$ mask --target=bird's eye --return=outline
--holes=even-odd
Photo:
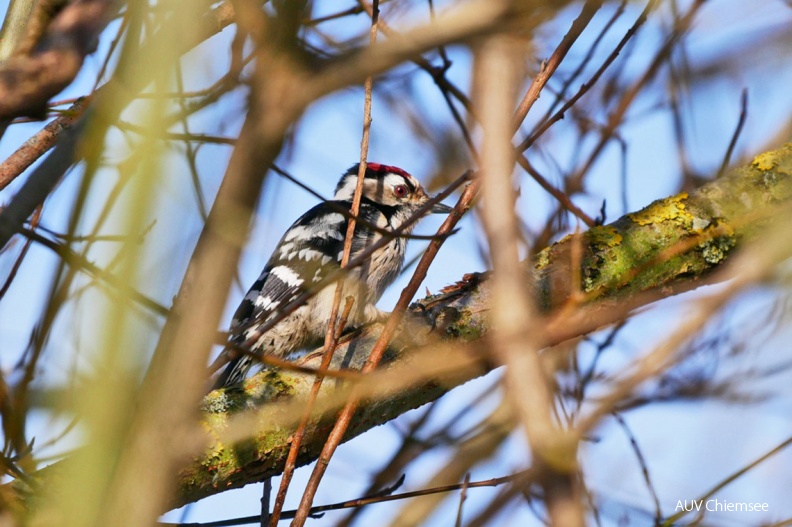
[[[409,192],[407,187],[403,185],[398,185],[394,187],[394,192],[397,197],[405,197],[408,193]]]

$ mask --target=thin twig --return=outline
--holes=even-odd
[[[110,273],[100,268],[67,247],[52,241],[31,229],[23,228],[21,232],[27,238],[55,252],[65,263],[82,271],[94,278],[99,279],[115,288],[136,302],[159,315],[166,316],[171,311],[156,301],[134,289]]]
[[[260,527],[265,527],[270,523],[271,516],[269,509],[272,487],[272,482],[271,478],[268,478],[264,481],[261,502],[261,510],[259,518]]]
[[[611,413],[627,436],[633,450],[639,463],[646,486],[653,500],[655,508],[655,524],[659,525],[662,519],[662,512],[659,499],[651,479],[650,474],[646,460],[642,452],[634,435],[624,419],[618,412]]]
[[[325,22],[347,17],[347,16],[359,14],[363,12],[363,8],[359,6],[353,6],[353,7],[328,15],[304,21],[304,25],[309,27],[318,25]]]
[[[109,67],[116,49],[121,42],[121,38],[124,34],[129,24],[129,18],[130,10],[125,10],[121,19],[121,22],[115,37],[111,43],[107,53],[106,54],[98,73],[97,73],[92,92],[96,91],[101,81]],[[50,103],[51,107],[56,103]]]
[[[451,66],[451,63],[444,51],[443,45],[438,47],[443,63],[442,67],[436,67],[427,59],[419,55],[410,60],[431,76],[445,100],[453,119],[459,127],[469,151],[474,160],[478,163],[479,159],[478,153],[468,128],[453,102],[452,97],[461,103],[469,115],[474,115],[474,109],[472,103],[462,90],[446,78],[446,73]],[[387,24],[384,20],[380,19],[378,25],[383,34],[389,37],[402,37],[400,33]],[[371,8],[365,0],[359,0],[360,6],[372,16]],[[430,20],[435,21],[434,9],[430,2]]]
[[[174,141],[195,142],[200,142],[212,144],[227,145],[234,146],[237,141],[235,138],[215,136],[207,134],[170,132],[162,130],[158,130],[157,137],[164,140]],[[120,120],[113,124],[121,130],[126,130],[143,135],[150,135],[151,130],[130,122]]]
[[[389,502],[442,493],[452,492],[456,490],[489,487],[497,487],[504,484],[524,479],[530,479],[534,471],[530,469],[513,474],[484,480],[470,482],[468,477],[463,483],[435,487],[397,494],[379,495],[312,507],[309,512],[310,516],[329,511],[360,507],[373,504]],[[229,527],[259,522],[259,516],[248,516],[212,522],[190,523],[159,523],[159,527]],[[291,519],[296,516],[297,510],[282,512],[281,520]]]
[[[640,27],[645,23],[649,13],[654,7],[657,0],[650,0],[641,14],[600,67],[592,76],[589,81],[583,84],[575,95],[571,98],[557,111],[540,126],[527,138],[517,147],[518,151],[523,151],[527,149],[555,123],[563,119],[567,111],[586,93],[594,86],[605,71],[616,59],[629,41],[637,32]]]
[[[293,437],[270,522],[270,527],[276,527],[296,465],[297,458],[307,424],[324,378],[323,373],[328,370],[338,342],[336,334],[336,323],[345,281],[343,277],[336,284],[334,299],[326,332],[322,360],[318,374],[315,378],[301,422]],[[369,76],[365,82],[364,118],[357,181],[350,211],[351,217],[348,222],[340,266],[342,270],[347,268],[351,254],[354,235],[361,204],[364,179],[367,168],[367,158],[370,134],[373,81],[373,77]],[[379,16],[378,0],[373,0],[370,36],[370,46],[376,42],[378,14]],[[353,306],[354,298],[348,297],[343,318],[347,319]],[[360,305],[355,308],[362,311],[366,306]],[[342,326],[338,330],[339,335],[344,330]]]
[[[331,338],[330,342],[325,344],[323,351],[321,364],[317,372],[309,396],[306,402],[301,421],[291,439],[291,443],[282,475],[281,482],[269,523],[270,527],[275,527],[280,519],[287,492],[295,469],[300,447],[302,443],[307,425],[309,421],[323,381],[327,375],[334,352],[338,345],[339,338],[345,327],[354,302],[354,297],[348,296],[346,303],[337,331]],[[337,307],[332,314],[331,321],[335,320],[337,313]],[[334,324],[330,323],[328,327],[328,334],[332,329]]]
[[[319,484],[336,449],[341,442],[360,401],[357,389],[353,389],[349,399],[338,418],[320,454],[305,490],[293,523],[294,527],[301,527],[306,520]],[[362,371],[365,374],[371,372],[379,363],[409,303],[426,275],[427,271],[443,242],[442,238],[431,242],[408,285],[403,291],[370,355]],[[466,187],[457,204],[438,230],[439,235],[451,230],[471,206],[480,186],[480,181],[476,179]]]
[[[203,185],[201,183],[196,160],[198,151],[196,147],[189,141],[184,141],[185,157],[187,162],[198,211],[201,221],[206,222],[208,215],[207,209],[204,197]],[[181,62],[177,61],[175,69],[174,75],[179,92],[184,92],[184,77],[182,69]],[[185,133],[190,133],[190,126],[188,118],[185,116],[180,123]],[[178,102],[179,106],[182,111],[186,109],[185,97],[179,97]]]
[[[743,128],[747,117],[747,111],[748,95],[747,88],[744,88],[741,93],[741,100],[740,104],[741,110],[737,125],[730,141],[717,177],[725,173],[731,161],[732,156],[736,143]]]
[[[302,421],[293,438],[275,505],[270,527],[276,527],[293,473],[304,432],[324,377],[321,373],[329,368],[337,343],[335,326],[345,281],[343,277],[337,282],[325,339],[320,374],[315,378]],[[360,155],[356,186],[350,211],[353,216],[348,222],[340,266],[342,270],[347,268],[351,254],[354,235],[362,199],[363,185],[367,167],[367,159],[370,137],[373,84],[373,76],[368,76],[364,84],[364,113]],[[373,0],[371,11],[370,46],[376,43],[379,13],[379,0]],[[348,297],[345,312],[345,318],[349,316],[353,299]],[[361,313],[366,306],[361,304],[356,307]],[[301,524],[295,519],[296,525]],[[344,328],[338,328],[340,333]],[[301,501],[300,508],[304,507]]]
[[[31,238],[27,238],[24,243],[20,252],[14,262],[6,280],[2,287],[0,287],[0,301],[5,296],[18,272],[27,254],[33,240]],[[31,227],[35,229],[39,222],[43,205],[39,205],[33,214],[30,221]]]
[[[675,20],[674,28],[661,47],[650,64],[638,80],[626,90],[615,109],[608,115],[607,122],[603,129],[598,141],[584,163],[570,179],[572,188],[576,188],[580,185],[580,181],[589,171],[604,150],[608,142],[612,139],[633,103],[646,85],[655,77],[664,63],[670,60],[672,50],[692,24],[694,17],[704,4],[706,0],[694,0],[685,15]],[[641,17],[645,17],[654,6],[655,2],[651,0]]]
[[[758,465],[777,454],[792,444],[792,436],[783,441],[777,446],[747,465],[729,476],[714,486],[697,500],[693,501],[705,501],[710,498],[716,493]],[[662,525],[664,527],[670,527],[678,524],[679,520],[685,516],[689,511],[682,510],[673,515],[665,520]]]
[[[602,0],[588,0],[584,5],[579,15],[573,22],[570,28],[548,60],[542,64],[540,71],[534,78],[529,88],[518,106],[514,116],[513,129],[517,131],[526,117],[534,103],[538,99],[542,89],[555,72],[567,54],[569,50],[590,22],[602,5]]]
[[[0,164],[0,191],[4,188],[23,172],[60,140],[62,131],[70,128],[81,117],[86,106],[90,102],[90,97],[77,99],[70,108],[48,124],[33,136],[26,141],[13,153]]]
[[[461,487],[458,506],[456,519],[455,523],[455,527],[462,527],[462,516],[464,503],[467,497],[467,491],[470,485],[470,472],[466,473],[466,474]]]
[[[518,163],[541,187],[555,198],[562,207],[573,214],[582,221],[589,227],[595,226],[596,222],[581,209],[572,202],[568,195],[556,188],[542,176],[536,168],[530,163],[525,155],[518,153],[517,158]]]

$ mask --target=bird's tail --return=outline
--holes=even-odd
[[[217,378],[211,390],[223,388],[242,382],[246,376],[252,365],[252,358],[247,355],[241,355],[231,360]]]

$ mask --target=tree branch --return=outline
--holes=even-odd
[[[0,118],[7,119],[22,115],[43,117],[48,99],[57,94],[73,80],[80,68],[85,57],[95,49],[99,35],[109,20],[115,7],[112,2],[105,0],[78,0],[58,10],[60,5],[53,8],[56,13],[51,19],[46,3],[40,3],[43,7],[33,11],[31,23],[42,24],[40,37],[35,34],[36,40],[23,46],[28,48],[6,60],[0,68]]]
[[[682,193],[653,203],[606,226],[595,227],[575,239],[569,236],[541,252],[532,268],[536,299],[546,320],[534,326],[543,329],[536,341],[545,348],[624,319],[636,308],[713,281],[712,272],[725,266],[737,248],[759,238],[781,206],[788,206],[792,196],[792,143],[777,150],[758,155],[751,163],[688,194]],[[355,416],[346,435],[345,441],[437,398],[466,381],[488,372],[493,366],[486,351],[491,286],[485,275],[475,274],[413,305],[380,370],[360,380],[366,399]],[[204,424],[211,430],[208,450],[180,473],[179,494],[170,505],[179,506],[231,488],[236,488],[281,473],[298,411],[313,382],[312,376],[299,373],[267,370],[248,380],[243,386],[214,391],[204,399]],[[313,462],[320,451],[350,385],[324,388],[315,413],[307,428],[298,464]],[[361,369],[382,328],[375,324],[340,344],[332,368]],[[582,244],[578,249],[579,272],[572,273],[573,244]],[[319,365],[319,354],[312,354],[303,360],[305,366]],[[580,284],[572,288],[571,276],[579,276]]]

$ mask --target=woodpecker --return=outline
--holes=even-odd
[[[238,346],[256,336],[262,326],[302,293],[340,267],[351,207],[358,177],[359,164],[349,168],[338,182],[333,199],[316,205],[296,220],[283,236],[259,277],[253,284],[237,309],[232,319],[229,343]],[[363,251],[400,226],[430,199],[418,181],[401,168],[368,162],[363,183],[361,204],[352,242],[350,261]],[[403,265],[407,239],[397,235],[367,258],[364,264],[351,270],[345,277],[342,299],[352,294],[355,303],[346,326],[353,327],[382,319],[386,314],[374,306],[384,291],[397,277]],[[250,347],[251,351],[266,355],[286,356],[305,347],[321,345],[329,322],[337,284],[333,282],[256,339]],[[227,346],[220,358],[229,362],[215,382],[215,389],[239,383],[245,378],[255,360]],[[449,213],[451,208],[438,202],[426,213]],[[408,234],[413,230],[414,222],[401,233]]]

